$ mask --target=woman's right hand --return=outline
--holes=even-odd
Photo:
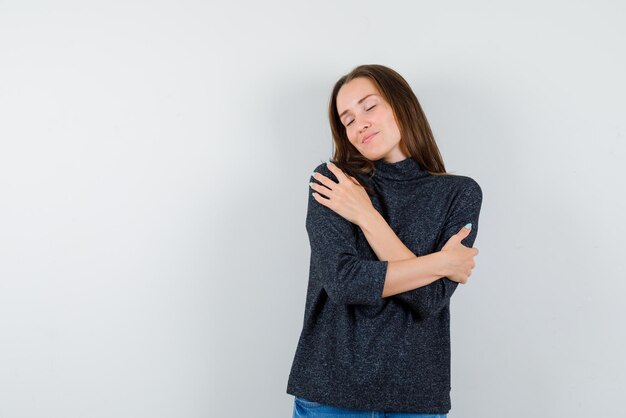
[[[474,258],[479,252],[477,248],[464,246],[461,242],[470,233],[470,229],[462,227],[460,231],[451,237],[440,251],[443,256],[443,265],[442,270],[443,276],[448,278],[453,281],[464,284],[466,283],[475,265]]]

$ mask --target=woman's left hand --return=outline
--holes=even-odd
[[[323,184],[321,185],[311,182],[311,188],[318,192],[313,194],[316,201],[332,210],[341,216],[354,224],[359,225],[360,220],[371,210],[376,210],[373,206],[371,200],[364,187],[360,185],[354,177],[345,174],[340,168],[330,162],[327,167],[337,178],[339,182],[337,183],[316,171],[314,178]],[[329,198],[327,199],[319,195],[320,193]]]

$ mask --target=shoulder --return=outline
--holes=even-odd
[[[482,191],[481,187],[477,181],[472,178],[468,176],[458,175],[451,175],[455,177],[457,192],[464,195],[476,198],[477,199],[482,199]]]
[[[471,177],[463,175],[453,174],[448,174],[442,175],[433,175],[429,176],[431,180],[435,182],[440,187],[448,188],[454,191],[470,193],[482,195],[482,189],[478,182]]]
[[[483,195],[482,189],[478,182],[471,177],[463,175],[453,174],[447,174],[445,175],[431,175],[430,178],[436,186],[438,193],[447,195],[453,202],[469,204],[472,203],[476,203],[481,204]]]
[[[328,168],[326,163],[324,162],[319,164],[312,170],[315,172],[319,172],[323,174],[324,171],[329,172],[331,171]]]
[[[309,211],[318,212],[322,213],[328,216],[338,216],[332,210],[318,202],[316,200],[312,195],[314,191],[309,187]],[[328,167],[325,162],[316,166],[313,170],[314,173],[319,173],[335,182],[338,182],[336,176],[332,173]],[[311,176],[310,182],[320,185],[324,184],[318,179]],[[320,191],[315,192],[322,198],[326,198],[327,197]]]
[[[323,162],[315,167],[312,172],[316,172],[321,174],[331,179],[336,182],[338,182],[338,180],[336,176],[331,172],[326,163],[327,162]]]
[[[357,226],[353,224],[328,207],[319,202],[312,196],[313,190],[309,187],[308,206],[306,220],[306,227],[309,233],[322,233],[330,228],[341,233],[356,233]],[[338,182],[337,178],[329,169],[325,162],[314,167],[313,171],[321,174],[335,182]],[[316,192],[321,199],[326,199],[322,192]],[[318,179],[311,178],[311,182],[322,184]]]

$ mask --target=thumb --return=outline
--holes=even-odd
[[[465,238],[471,231],[472,224],[470,222],[463,227],[461,229],[457,234],[461,236],[463,237],[461,238]]]
[[[450,246],[460,243],[462,244],[462,240],[468,236],[471,231],[471,223],[468,223],[463,227],[455,234],[451,236],[444,246],[444,249]]]

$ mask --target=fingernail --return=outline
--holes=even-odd
[[[469,223],[465,225],[465,228],[470,229],[471,229],[472,224],[470,223]]]
[[[313,185],[313,183],[311,182],[309,182],[309,186],[312,187]]]
[[[311,175],[313,177],[315,177],[316,172],[312,172]]]

